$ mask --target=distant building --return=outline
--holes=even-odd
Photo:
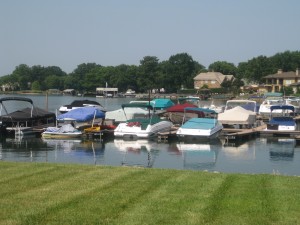
[[[118,88],[113,88],[103,87],[100,87],[96,88],[96,97],[116,97],[118,94]]]
[[[53,95],[60,95],[61,93],[62,92],[58,89],[48,89],[47,93]]]
[[[72,95],[72,96],[76,94],[76,93],[75,89],[67,89],[63,90],[63,95]]]
[[[207,85],[208,88],[220,88],[223,81],[224,81],[226,77],[228,81],[235,77],[232,75],[223,75],[222,73],[218,72],[207,72],[205,73],[201,73],[194,77],[194,88],[196,89],[200,89],[205,85]]]
[[[265,83],[265,87],[267,92],[280,92],[283,87],[287,87],[289,86],[293,87],[294,93],[296,92],[297,87],[299,87],[300,85],[300,77],[299,70],[297,67],[296,71],[283,72],[282,69],[279,69],[276,74],[271,74],[264,77]]]

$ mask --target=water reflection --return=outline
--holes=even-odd
[[[255,150],[257,150],[250,145],[253,143],[243,140],[245,141],[235,142],[230,142],[225,144],[223,148],[223,152],[225,153],[225,156],[233,160],[255,160],[256,156]]]
[[[299,165],[300,157],[300,148],[296,146],[295,139],[271,138],[257,138],[243,142],[237,143],[225,143],[221,142],[212,144],[208,143],[189,143],[173,142],[163,143],[145,140],[127,141],[120,139],[102,140],[45,140],[38,138],[28,138],[19,140],[13,139],[5,138],[0,141],[0,160],[7,161],[38,162],[71,163],[117,166],[125,166],[157,168],[199,170],[203,170],[236,173],[272,173],[275,171],[281,174],[300,175]]]
[[[158,154],[159,148],[157,147],[157,143],[152,141],[146,140],[137,140],[133,141],[120,139],[115,139],[114,142],[115,147],[121,152],[123,156],[122,160],[121,165],[126,166],[134,166],[145,167],[152,168],[156,157]]]
[[[48,149],[54,151],[55,153],[54,158],[55,156],[55,161],[59,161],[61,160],[57,157],[61,157],[61,152],[75,160],[77,162],[79,162],[86,158],[92,158],[94,164],[97,164],[97,159],[101,159],[104,155],[105,145],[103,142],[95,142],[91,140],[87,140],[67,139],[63,140],[49,139],[43,139],[43,141],[46,145]]]
[[[269,148],[270,160],[274,161],[278,161],[282,160],[285,161],[289,161],[293,160],[294,156],[294,150],[296,145],[296,141],[295,139],[287,138],[268,138],[267,141]]]
[[[178,143],[177,146],[178,150],[182,153],[183,159],[183,167],[186,169],[193,169],[210,170],[214,167],[217,161],[218,151],[218,147],[217,145],[213,145],[202,143],[191,143],[193,144],[185,143]]]

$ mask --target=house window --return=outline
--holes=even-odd
[[[285,80],[285,84],[288,85],[292,84],[292,80]]]
[[[217,81],[213,80],[212,79],[211,84],[215,84],[216,82]]]

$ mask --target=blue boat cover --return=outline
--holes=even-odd
[[[271,119],[269,123],[269,124],[276,125],[274,124],[289,126],[295,126],[296,124],[295,120],[293,118],[289,117],[275,117]]]
[[[94,118],[105,118],[105,113],[98,109],[99,108],[91,107],[83,107],[75,109],[69,111],[69,112],[59,115],[57,118],[58,121],[69,120],[74,120],[78,122],[84,122],[92,120]]]

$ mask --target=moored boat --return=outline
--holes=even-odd
[[[143,138],[149,138],[156,137],[158,133],[158,132],[162,132],[169,131],[173,125],[173,123],[169,121],[162,119],[161,119],[156,115],[154,113],[150,114],[145,118],[134,118],[126,121],[119,124],[114,131],[114,135],[115,137],[124,138],[136,139]],[[153,107],[150,105],[127,104],[123,104],[122,106],[123,110],[128,107],[133,108],[135,107],[140,108],[148,108],[149,112],[149,114],[151,109],[153,113]]]
[[[185,139],[185,140],[189,139],[197,141],[213,139],[218,137],[220,133],[223,128],[223,125],[218,121],[216,117],[217,113],[213,110],[204,108],[193,108],[188,107],[187,109],[186,107],[184,113],[193,111],[206,113],[204,114],[208,115],[209,113],[213,117],[192,118],[183,123],[182,125],[177,131],[176,135],[177,135],[179,139]]]
[[[97,108],[91,107],[84,107],[80,108],[74,109],[66,113],[59,115],[57,118],[58,123],[61,123],[62,125],[54,127],[49,127],[42,133],[42,137],[45,138],[58,138],[56,139],[65,138],[72,138],[77,137],[75,138],[82,136],[83,132],[82,131],[83,129],[93,127],[95,124],[96,119],[101,119],[101,120],[105,118],[105,114]]]
[[[34,106],[33,102],[30,98],[20,97],[6,97],[0,99],[1,110],[0,111],[0,121],[1,135],[14,135],[20,137],[25,135],[40,134],[43,128],[47,127],[51,125],[55,125],[56,117],[55,113],[49,112],[40,108]],[[29,107],[22,108],[11,112],[10,113],[7,107],[9,105],[8,101],[14,104],[14,106],[29,105]]]
[[[77,138],[81,137],[83,133],[77,129],[75,128],[70,124],[65,124],[60,127],[48,127],[42,134],[42,138],[49,139],[62,139]]]
[[[270,120],[267,124],[267,126],[266,130],[270,130],[287,131],[295,131],[297,126],[295,121],[292,116],[294,115],[294,107],[289,105],[280,105],[282,106],[276,105],[278,106],[271,106],[271,113]],[[281,115],[279,117],[278,114],[275,116],[273,116],[272,112],[276,110],[280,110],[281,111]]]

